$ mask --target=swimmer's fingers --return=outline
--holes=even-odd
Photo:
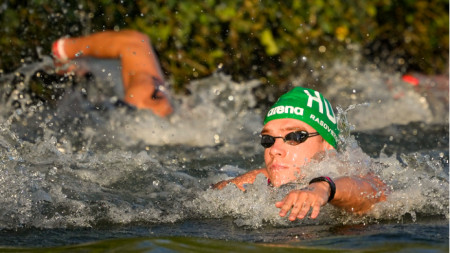
[[[313,219],[317,218],[320,212],[321,205],[316,201],[312,201],[310,197],[313,197],[308,194],[304,194],[304,196],[308,195],[308,197],[305,197],[305,200],[302,200],[302,198],[299,198],[299,200],[294,206],[289,217],[289,220],[293,221],[297,218],[298,219],[304,219],[310,210],[312,209],[312,211],[310,217]]]
[[[313,219],[317,218],[320,212],[321,205],[319,204],[321,203],[316,202],[312,205],[312,209],[313,209],[311,213],[311,216],[309,216]]]
[[[219,182],[215,184],[214,183],[211,187],[214,189],[218,189],[219,190],[224,188],[229,182],[228,180],[224,180]]]
[[[297,192],[299,191],[292,191],[285,197],[280,201],[275,204],[276,207],[281,209],[279,213],[280,216],[282,217],[286,216],[286,215],[293,206],[296,201],[297,201],[298,194]]]
[[[235,184],[237,188],[238,188],[242,191],[245,191],[245,188],[244,188],[242,183],[236,182],[236,180],[223,180],[225,181],[221,181],[215,184],[211,185],[211,188],[214,189],[220,190],[227,186],[227,185],[231,183]]]
[[[302,190],[296,190],[298,191],[293,191],[288,194],[282,201],[275,203],[276,207],[281,208],[279,215],[283,217],[290,211],[289,220],[293,221],[296,219],[301,219],[305,218],[309,211],[312,209],[311,218],[315,219],[319,215],[321,206],[322,206],[320,199],[318,199],[316,195],[310,192],[300,191]]]
[[[289,216],[289,220],[291,221],[295,221],[297,219],[295,218],[302,219],[305,217],[309,210],[311,206],[311,205],[308,199],[308,194],[300,192],[299,192],[297,196],[298,196],[296,202],[294,202],[293,207]]]

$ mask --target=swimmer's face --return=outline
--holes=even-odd
[[[272,184],[277,187],[295,180],[301,176],[301,167],[310,161],[313,156],[322,151],[333,149],[333,147],[329,144],[319,135],[319,136],[310,137],[304,142],[297,145],[291,145],[285,142],[280,138],[276,138],[274,143],[270,148],[265,148],[264,155],[267,173]],[[309,133],[317,132],[311,126],[299,120],[293,119],[277,119],[268,122],[263,128],[261,134],[276,137],[284,137],[289,133],[297,131],[305,131]]]
[[[130,85],[126,87],[125,96],[125,101],[130,104],[135,106],[140,109],[149,109],[155,114],[159,116],[164,117],[172,113],[173,109],[167,96],[167,95],[160,91],[155,92],[155,87],[151,78],[146,78],[145,76],[141,78],[130,79]]]

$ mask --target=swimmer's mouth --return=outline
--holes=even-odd
[[[290,167],[278,164],[274,164],[270,166],[270,170],[274,171],[281,170],[285,170],[289,168]]]

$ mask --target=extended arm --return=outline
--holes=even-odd
[[[115,58],[121,60],[122,70],[122,75],[125,89],[127,89],[133,76],[139,73],[146,73],[159,79],[164,80],[159,64],[159,62],[151,46],[149,38],[145,34],[131,30],[124,30],[119,32],[110,31],[101,32],[82,37],[67,38],[63,38],[64,42],[63,46],[65,54],[69,59],[73,59],[84,56],[89,56],[99,58]]]
[[[330,203],[335,206],[351,212],[359,213],[361,214],[366,212],[371,209],[374,204],[386,200],[385,190],[386,186],[379,178],[373,175],[367,175],[363,177],[341,177],[336,180],[336,194],[334,199]]]
[[[120,59],[121,63],[123,85],[125,92],[125,101],[139,108],[151,109],[155,114],[163,117],[172,113],[173,109],[164,88],[164,78],[156,55],[151,46],[150,39],[146,35],[136,31],[128,30],[118,32],[112,31],[101,32],[82,37],[68,38],[63,38],[56,41],[53,46],[53,53],[57,61],[67,61],[78,57],[87,56],[99,58],[113,58]]]

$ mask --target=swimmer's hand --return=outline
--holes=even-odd
[[[213,190],[214,189],[220,190],[222,189],[228,185],[231,181],[232,180],[224,180],[219,182],[215,184],[214,184],[211,186]]]
[[[217,183],[212,186],[213,189],[222,189],[230,183],[232,183],[236,185],[240,190],[245,191],[245,189],[244,185],[247,184],[253,184],[258,174],[263,173],[267,178],[266,170],[264,169],[258,169],[256,170],[250,171],[233,179],[221,181]]]
[[[325,182],[317,182],[311,184],[307,187],[303,189],[297,190],[292,191],[287,195],[280,201],[275,204],[276,207],[281,209],[279,213],[280,217],[285,217],[290,209],[290,213],[288,218],[290,221],[294,221],[297,219],[303,219],[312,207],[311,218],[316,219],[320,212],[320,208],[326,204],[328,200],[330,192],[331,191],[329,185]]]
[[[161,85],[156,82],[154,78],[146,74],[136,74],[130,81],[130,85],[125,88],[125,101],[130,104],[135,106],[140,109],[146,109],[150,110],[155,114],[161,117],[165,117],[169,115],[173,112],[173,108],[170,102],[168,95],[165,90]]]

